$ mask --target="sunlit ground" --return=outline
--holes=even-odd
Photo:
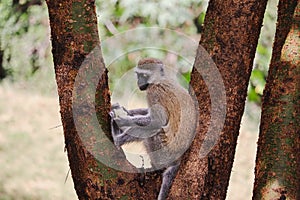
[[[41,95],[34,92],[27,91],[27,89],[5,84],[0,86],[0,200],[39,199],[46,199],[76,199],[71,176],[69,176],[65,184],[65,179],[69,168],[66,154],[64,151],[64,141],[61,127],[50,129],[61,124],[59,115],[58,98],[53,95]]]
[[[54,77],[47,84],[47,88],[52,88],[51,91],[46,91],[35,88],[35,82],[23,84],[12,84],[6,81],[0,85],[0,182],[0,200],[19,199],[41,199],[46,200],[54,199],[56,200],[77,199],[73,187],[72,177],[69,175],[65,183],[66,176],[69,169],[66,153],[64,151],[64,140],[62,131],[62,127],[53,128],[61,124],[59,113],[58,97],[56,95]],[[254,115],[244,118],[243,125],[237,148],[238,150],[232,172],[232,177],[228,193],[228,200],[240,200],[251,199],[252,188],[254,176],[254,168],[255,152],[257,136],[258,110],[251,105],[247,112],[255,110]]]

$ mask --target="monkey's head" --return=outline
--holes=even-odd
[[[137,79],[138,79],[137,83],[140,90],[145,90],[147,89],[149,85],[157,83],[164,77],[164,65],[162,61],[158,59],[152,58],[144,58],[146,59],[141,59],[138,63],[137,67],[136,67],[135,71],[137,75]]]

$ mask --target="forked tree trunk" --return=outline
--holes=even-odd
[[[61,117],[64,129],[65,143],[75,188],[78,198],[83,200],[90,199],[155,199],[159,190],[160,182],[160,177],[155,174],[150,174],[142,183],[140,174],[126,173],[114,169],[107,166],[97,159],[109,154],[113,160],[118,160],[115,164],[118,168],[123,168],[135,170],[126,160],[123,154],[112,147],[110,133],[108,113],[110,109],[110,99],[107,78],[107,74],[101,54],[100,43],[97,28],[97,22],[94,1],[90,0],[83,1],[75,0],[66,1],[62,0],[47,0],[51,28],[52,50],[54,61],[56,78],[59,98]],[[93,116],[96,110],[97,117]]]
[[[210,61],[201,59],[203,54],[200,46],[198,50],[192,74],[191,84],[199,102],[200,116],[199,122],[200,126],[199,131],[188,154],[186,154],[182,165],[173,185],[170,199],[215,199],[213,200],[225,199],[234,157],[237,139],[244,107],[249,79],[251,72],[254,58],[267,1],[263,0],[210,0],[204,24],[204,31],[200,43],[208,52],[211,56],[217,67],[222,77],[225,86],[226,98],[224,103],[221,88],[222,84],[216,84],[218,75],[207,67]],[[210,149],[211,144],[214,148],[202,159],[199,154],[200,149],[206,148]],[[224,126],[221,132],[216,132],[223,124],[222,119],[223,115],[222,106],[225,106],[226,112],[226,116]],[[216,112],[219,117],[213,119],[210,112]],[[218,137],[217,143],[213,145]],[[213,95],[214,103],[211,98]],[[210,133],[206,134],[209,129]]]
[[[278,10],[278,21],[272,58],[262,103],[262,113],[258,146],[258,151],[256,161],[256,165],[254,191],[253,200],[285,199],[296,200],[300,199],[300,109],[300,53],[299,48],[300,44],[299,40],[300,26],[300,4],[298,0],[292,0],[288,1],[280,0]]]
[[[96,137],[93,133],[94,127],[84,120],[90,118],[91,109],[91,102],[81,97],[80,93],[90,86],[86,84],[81,84],[74,89],[75,82],[79,69],[87,69],[91,68],[102,75],[98,81],[91,73],[91,83],[99,81],[97,93],[88,95],[87,99],[96,97],[97,101],[95,105],[100,123],[105,134],[109,136],[109,122],[107,113],[110,108],[107,81],[107,77],[100,49],[91,51],[99,45],[94,1],[61,1],[47,0],[48,4],[51,28],[54,61],[66,146],[75,187],[79,199],[155,199],[160,185],[160,178],[154,174],[147,176],[142,186],[138,175],[120,172],[106,166],[94,159],[95,153],[92,149],[99,149],[100,153],[120,156],[120,165],[130,165],[113,149],[101,147],[106,145],[105,139]],[[172,188],[170,199],[225,199],[241,118],[243,111],[251,69],[266,3],[266,1],[255,1],[211,0],[209,6],[205,23],[205,28],[202,38],[201,43],[211,55],[219,70],[224,82],[226,94],[226,115],[224,127],[219,139],[211,152],[204,158],[199,158],[199,151],[209,126],[219,128],[221,119],[210,119],[210,111],[222,112],[222,106],[211,107],[208,91],[204,79],[200,76],[205,74],[205,61],[201,60],[201,51],[198,50],[191,83],[199,101],[200,111],[200,128],[192,147],[184,159],[183,164]],[[75,96],[78,106],[75,113],[80,115],[81,124],[87,124],[86,127],[75,127],[74,111],[73,106]],[[84,135],[85,144],[78,131],[83,132],[88,129],[91,133]],[[214,89],[212,77],[206,77]],[[221,91],[218,103],[223,105]],[[206,141],[214,140],[209,134]],[[201,75],[197,72],[196,68],[200,69]],[[92,62],[84,62],[85,58]]]

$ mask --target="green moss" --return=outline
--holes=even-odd
[[[124,196],[120,197],[120,200],[126,200],[131,199],[126,195],[122,195]]]
[[[94,41],[84,41],[84,50],[85,52],[89,52],[93,50],[95,45],[94,46]]]
[[[100,177],[99,175],[99,180],[104,180],[102,181],[116,179],[118,177],[116,172],[115,170],[110,168],[102,163],[98,161],[97,160],[98,165],[97,169],[93,169],[96,170],[98,173],[99,171]]]

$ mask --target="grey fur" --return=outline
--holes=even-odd
[[[127,143],[135,141],[143,141],[150,157],[153,170],[165,168],[161,188],[158,196],[158,200],[164,200],[167,196],[173,181],[179,168],[181,156],[189,147],[195,135],[195,130],[198,122],[197,111],[197,107],[191,95],[182,87],[177,83],[165,76],[163,65],[161,61],[153,58],[147,58],[140,61],[135,71],[138,75],[138,85],[140,89],[146,91],[149,108],[145,109],[126,110],[125,108],[117,104],[113,105],[112,110],[110,113],[111,117],[112,133],[115,145],[119,147]]]

